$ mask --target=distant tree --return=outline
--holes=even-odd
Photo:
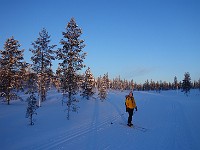
[[[187,96],[189,91],[190,93],[191,85],[191,80],[189,72],[187,72],[184,74],[184,78],[182,84],[182,90]]]
[[[75,102],[77,102],[75,95],[77,94],[78,88],[78,81],[79,75],[78,77],[77,71],[81,70],[81,69],[86,66],[83,64],[83,60],[85,59],[86,53],[83,53],[82,49],[85,47],[84,40],[81,40],[80,37],[82,33],[82,31],[78,26],[76,23],[74,18],[72,18],[67,25],[66,30],[67,31],[62,33],[65,39],[62,39],[60,42],[61,45],[63,45],[62,48],[58,49],[57,54],[58,61],[59,60],[63,60],[61,61],[63,62],[59,63],[60,67],[59,73],[61,78],[60,77],[61,83],[61,89],[63,93],[63,97],[64,96],[66,95],[67,99],[67,117],[69,120],[69,113],[72,108],[72,111],[76,111],[77,106],[76,108]]]
[[[200,92],[200,78],[198,81],[198,88]]]
[[[122,82],[123,91],[124,90],[129,90],[129,85],[128,80],[125,80],[125,78]]]
[[[172,83],[170,82],[168,82],[168,90],[173,89]]]
[[[55,55],[54,47],[55,49],[56,45],[50,45],[51,39],[50,41],[50,36],[45,28],[44,27],[40,33],[39,31],[39,36],[36,41],[35,40],[32,44],[33,46],[34,47],[29,50],[33,53],[33,57],[32,55],[31,59],[33,63],[33,68],[32,68],[38,76],[37,75],[38,90],[40,97],[39,101],[39,105],[40,105],[40,101],[42,101],[46,100],[46,94],[49,88],[51,80],[53,73],[51,66],[52,66],[52,60],[56,59],[55,58],[54,53]]]
[[[172,88],[177,90],[178,88],[178,81],[176,75],[174,78],[174,84],[173,85],[175,86]]]
[[[143,89],[143,85],[141,84],[139,84],[135,83],[135,90],[142,91]],[[134,89],[129,89],[132,90]]]
[[[100,81],[99,85],[100,83],[98,90],[99,91],[98,95],[101,101],[105,100],[107,96],[107,83],[106,82],[107,78],[105,73],[102,79],[100,76]]]
[[[151,78],[150,84],[151,85],[149,85],[151,90],[155,90],[155,83]]]
[[[132,79],[129,84],[129,90],[133,90],[137,87],[134,86],[138,84],[134,83],[133,79]]]
[[[61,69],[59,65],[58,67],[55,74],[55,86],[58,91],[59,92],[60,92],[61,84],[61,80],[62,76],[61,75]]]
[[[161,90],[159,82],[157,80],[155,87],[156,91],[160,93],[160,89]]]
[[[105,75],[106,88],[109,89],[110,87],[110,85],[109,76],[107,72]]]
[[[83,91],[81,95],[82,97],[88,99],[89,101],[89,99],[93,94],[94,96],[94,81],[95,81],[92,73],[91,72],[89,66],[88,68],[85,72],[84,79],[82,83],[82,87]]]
[[[147,82],[146,80],[143,87],[145,88],[143,89],[149,91],[150,89],[150,85],[148,80],[147,78]]]
[[[37,107],[38,109],[37,100],[37,96],[36,98],[35,94],[37,91],[37,77],[35,73],[30,73],[26,76],[28,76],[27,79],[27,86],[26,84],[27,90],[25,94],[28,94],[29,96],[26,101],[27,101],[28,104],[26,114],[26,118],[29,118],[30,120],[30,125],[34,125],[33,116],[34,114],[38,114],[36,112]]]
[[[102,77],[100,76],[101,77],[97,77],[96,84],[97,89],[99,89],[101,84],[101,81]]]
[[[123,82],[121,79],[120,75],[119,77],[118,77],[114,79],[113,80],[111,86],[112,84],[111,88],[112,86],[112,89],[119,90],[124,90],[124,86],[122,82]],[[107,78],[106,80],[108,81]]]
[[[170,88],[171,83],[169,82],[164,81],[163,84],[164,91],[165,90],[169,90]]]
[[[22,60],[24,60],[23,55],[24,50],[19,50],[20,45],[18,41],[13,38],[15,37],[10,37],[12,38],[7,39],[4,45],[4,50],[1,50],[0,52],[1,56],[0,61],[0,85],[0,90],[1,98],[2,98],[7,101],[8,106],[10,104],[10,100],[16,99],[20,99],[22,98],[17,95],[17,91],[23,89],[23,78],[25,73],[25,69],[27,64]]]

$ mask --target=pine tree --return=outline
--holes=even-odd
[[[200,92],[200,78],[198,81],[198,88]]]
[[[105,75],[106,80],[105,78],[106,82],[106,87],[109,91],[110,87],[110,82],[109,77],[107,72]]]
[[[182,84],[182,90],[188,97],[188,92],[190,92],[191,86],[191,80],[189,72],[187,72],[184,74],[184,78]]]
[[[107,96],[107,84],[106,80],[107,80],[106,74],[105,73],[102,79],[100,76],[100,84],[98,90],[99,91],[98,95],[101,101],[105,100]]]
[[[75,95],[77,94],[78,88],[78,81],[79,75],[78,77],[77,71],[81,70],[81,69],[86,66],[83,64],[83,60],[85,59],[86,53],[83,53],[82,49],[85,47],[84,42],[84,40],[81,40],[80,37],[82,33],[82,31],[78,26],[76,23],[74,18],[72,18],[67,25],[66,30],[66,32],[63,32],[64,40],[63,38],[60,42],[61,45],[63,45],[62,48],[58,49],[57,54],[58,61],[59,60],[63,60],[61,61],[63,62],[59,63],[60,67],[61,85],[61,89],[63,93],[63,97],[64,96],[66,95],[67,99],[66,104],[67,102],[67,117],[69,120],[69,113],[72,108],[72,111],[76,111],[77,107],[75,104],[76,100]]]
[[[6,101],[7,101],[8,106],[10,104],[10,100],[16,99],[20,99],[22,98],[17,95],[17,91],[23,89],[23,78],[25,73],[25,69],[27,65],[23,60],[24,60],[23,55],[24,50],[19,50],[20,45],[18,41],[13,38],[15,37],[10,37],[12,38],[7,39],[4,45],[4,50],[1,50],[0,52],[1,56],[0,61],[1,72],[0,73],[0,89],[1,97]]]
[[[179,90],[178,89],[178,81],[176,75],[174,78],[174,85],[173,89]]]
[[[134,87],[136,84],[135,82],[135,85],[133,80],[134,79],[132,79],[129,84],[129,90],[133,90],[132,91],[136,88]]]
[[[37,78],[38,86],[38,90],[40,97],[39,104],[40,106],[40,101],[42,101],[46,100],[46,94],[50,85],[51,77],[53,76],[53,72],[51,68],[52,64],[52,60],[56,60],[55,59],[54,53],[55,55],[54,47],[55,49],[56,45],[50,45],[51,39],[50,41],[50,36],[45,28],[44,27],[40,33],[39,31],[39,36],[36,41],[32,42],[33,48],[29,50],[33,53],[33,57],[32,55],[31,59],[33,63],[33,68],[32,68],[38,76]]]
[[[160,85],[158,81],[156,83],[156,87],[155,87],[157,92],[161,93],[160,92]]]
[[[58,92],[60,92],[61,84],[61,80],[60,79],[62,78],[61,73],[61,69],[59,65],[58,67],[55,74],[55,86]]]
[[[26,101],[27,101],[28,104],[26,114],[26,118],[29,118],[30,120],[30,125],[34,125],[33,119],[33,115],[36,114],[37,114],[36,111],[37,107],[38,109],[37,103],[37,99],[35,95],[35,94],[37,91],[37,80],[36,82],[37,77],[35,73],[30,73],[26,76],[28,76],[27,79],[28,77],[27,82],[27,92],[24,94],[29,94],[29,96]]]
[[[148,80],[148,78],[146,82],[145,80],[144,86],[144,90],[145,90],[149,91],[150,89],[150,85]]]
[[[124,89],[122,81],[120,78],[120,76],[117,78],[113,79],[112,83],[111,86],[112,84],[112,89],[119,90],[123,90]],[[109,82],[110,82],[108,79],[106,80]],[[107,84],[108,84],[108,83],[107,82]]]
[[[89,66],[88,69],[85,71],[84,80],[82,84],[82,87],[83,91],[81,95],[82,97],[87,99],[88,101],[90,97],[94,94],[93,89],[94,91],[94,78],[91,72]]]

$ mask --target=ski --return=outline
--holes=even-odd
[[[142,132],[145,132],[149,129],[135,125],[130,126],[126,125],[128,124],[120,123],[120,125],[126,126],[126,127],[135,129]]]
[[[132,127],[140,131],[145,132],[147,131],[147,128],[142,127],[135,125]]]

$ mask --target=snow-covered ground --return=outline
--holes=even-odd
[[[98,99],[84,100],[82,98],[78,104],[80,107],[78,114],[71,112],[70,115],[70,121],[66,119],[65,105],[62,107],[61,98],[61,94],[51,90],[48,94],[48,100],[42,103],[42,107],[37,110],[38,115],[34,115],[35,121],[35,125],[32,126],[28,125],[28,120],[25,116],[27,103],[19,101],[11,101],[11,105],[8,105],[0,103],[0,150],[55,150],[59,149],[68,150],[106,150],[104,149],[113,150],[129,149],[140,150],[200,150],[200,121],[199,117],[200,111],[200,92],[197,90],[193,90],[187,98],[182,92],[172,91],[165,91],[160,93],[150,92],[134,91],[134,95],[138,107],[138,111],[134,113],[133,120],[134,128],[130,128],[126,126],[127,118],[128,115],[125,111],[124,100],[129,91],[120,92],[118,91],[110,91],[107,99],[103,103]]]

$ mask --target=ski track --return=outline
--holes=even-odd
[[[92,123],[86,123],[81,125],[80,127],[72,128],[66,131],[62,134],[55,137],[47,140],[43,142],[43,144],[38,145],[34,147],[29,148],[29,149],[36,150],[42,150],[59,149],[63,149],[62,145],[78,137],[79,138],[82,136],[86,135],[89,134],[89,135],[89,136],[93,135],[93,140],[95,140],[95,136],[97,133],[98,132],[107,128],[111,126],[111,119],[113,123],[114,122],[120,118],[121,118],[121,115],[116,114],[118,115],[113,116],[113,114],[108,114],[110,115],[103,114],[102,116],[104,117],[100,120],[98,120],[98,114],[94,114],[92,121]],[[95,104],[95,108],[98,109],[97,107],[99,107],[98,104]],[[96,142],[94,141],[93,146],[95,149],[95,146]],[[97,109],[93,111],[96,113],[98,113]],[[94,134],[90,134],[89,133],[93,133]],[[26,147],[25,149],[27,149]],[[91,142],[90,143],[91,145]]]
[[[178,102],[172,102],[174,103],[170,103],[168,107],[166,112],[168,112],[166,115],[167,121],[160,130],[161,133],[162,131],[162,136],[160,136],[158,140],[160,144],[159,144],[157,148],[158,150],[161,146],[162,144],[162,148],[163,150],[174,149],[178,149],[185,150],[194,149],[193,147],[194,143],[193,145],[194,140],[192,138],[190,129],[188,126],[186,118],[182,106],[181,108],[181,104]]]
[[[95,101],[95,105],[93,111],[93,115],[91,125],[90,129],[91,127],[91,130],[94,126],[94,129],[92,130],[90,135],[89,136],[87,142],[88,140],[88,144],[93,148],[91,149],[95,149],[97,141],[96,142],[96,137],[98,129],[97,125],[97,121],[99,117],[99,107],[97,99]]]

